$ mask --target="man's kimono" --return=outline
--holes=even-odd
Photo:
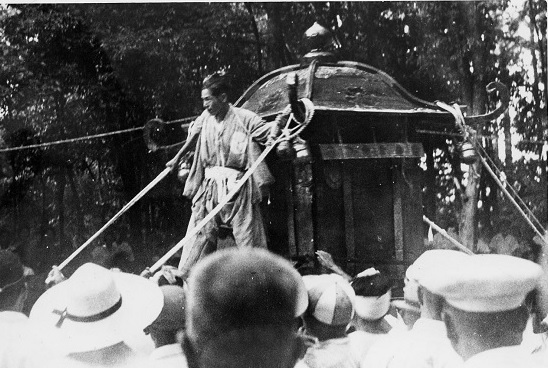
[[[196,144],[195,153],[190,173],[185,185],[184,195],[192,200],[192,215],[188,226],[187,233],[192,229],[217,206],[230,191],[261,152],[257,143],[266,143],[273,123],[267,123],[254,113],[245,109],[230,106],[224,118],[220,123],[206,110],[198,117],[190,129],[189,138],[193,135],[200,135]],[[219,226],[224,225],[231,227],[237,247],[266,247],[266,237],[259,205],[264,187],[273,182],[273,178],[263,162],[254,174],[246,182],[233,199],[229,201],[215,217],[202,228],[198,234],[184,246],[179,267],[183,272],[187,272],[202,257],[216,250]]]

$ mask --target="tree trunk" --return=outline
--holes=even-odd
[[[64,196],[66,184],[66,177],[65,170],[67,170],[63,167],[61,167],[58,175],[57,188],[58,186],[56,197],[56,205],[58,213],[58,242],[57,251],[60,253],[57,255],[62,255],[65,250],[65,215]]]
[[[505,167],[510,169],[513,161],[512,153],[511,130],[511,123],[510,118],[508,110],[504,115],[502,122],[503,129],[504,133],[505,146]]]
[[[262,75],[263,73],[262,52],[261,48],[260,35],[256,21],[254,16],[252,4],[248,2],[245,2],[246,9],[247,9],[250,15],[252,26],[253,33],[256,41],[255,46],[256,44],[256,49],[258,68],[259,75]]]
[[[77,216],[76,220],[78,233],[76,236],[76,242],[79,244],[83,243],[85,236],[85,231],[83,213],[81,199],[75,183],[74,174],[72,170],[68,172],[69,184],[75,200],[75,204]]]
[[[464,75],[469,77],[463,83],[465,89],[463,95],[470,115],[476,115],[484,113],[487,100],[485,88],[485,84],[482,77],[485,70],[486,53],[488,51],[481,41],[481,14],[478,10],[479,4],[474,2],[465,2],[460,5],[467,23],[464,24],[468,31],[464,33],[469,35],[467,42],[470,48],[469,52],[464,55],[462,68]],[[469,167],[467,184],[464,193],[463,206],[459,224],[459,235],[462,243],[473,250],[476,242],[476,220],[480,179],[481,177],[481,162],[477,161]],[[472,141],[476,141],[476,137],[471,137]]]
[[[274,40],[274,44],[272,48],[273,54],[274,69],[276,69],[289,64],[286,55],[286,48],[282,22],[279,4],[265,4],[265,9],[268,15],[269,22]]]

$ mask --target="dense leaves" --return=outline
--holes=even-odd
[[[546,136],[546,18],[546,2],[529,0],[522,2],[329,2],[228,3],[36,4],[6,6],[0,9],[0,48],[4,59],[0,71],[0,148],[42,143],[141,126],[154,116],[167,120],[196,115],[201,111],[200,87],[203,77],[217,70],[231,75],[236,98],[262,74],[285,65],[298,63],[308,48],[301,35],[316,21],[332,29],[339,47],[339,58],[364,62],[387,72],[418,97],[428,100],[459,101],[474,115],[493,108],[497,98],[486,96],[485,84],[496,79],[511,87],[512,107],[506,118],[477,129],[486,150],[542,223],[546,218],[546,150],[542,143]],[[60,260],[92,235],[159,172],[173,151],[148,152],[138,131],[75,143],[0,153],[0,246],[18,249],[30,265],[44,269]],[[512,219],[523,229],[528,229],[485,173],[469,172],[456,161],[452,140],[440,141],[427,166],[435,181],[425,186],[426,208],[436,212],[435,219],[445,226],[458,227],[466,202],[466,188],[477,173],[479,203],[474,201],[471,209],[479,211],[477,221],[485,238],[493,235],[502,219]],[[150,264],[153,255],[159,255],[183,237],[190,208],[176,179],[170,177],[159,185],[89,248],[128,241],[137,252],[134,264]],[[505,163],[499,161],[497,138],[507,137]],[[173,126],[173,137],[184,137],[179,127]]]

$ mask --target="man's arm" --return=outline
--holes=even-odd
[[[201,129],[203,125],[202,115],[195,120],[190,126],[188,136],[186,141],[182,147],[172,159],[166,163],[166,167],[174,168],[177,164],[181,157],[187,153],[195,148],[198,139],[200,135]]]
[[[195,148],[199,135],[199,133],[195,133],[197,134],[193,134],[188,137],[185,143],[179,151],[171,160],[166,163],[166,167],[169,167],[173,169],[177,164],[181,157],[191,150]]]

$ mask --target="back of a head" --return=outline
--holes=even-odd
[[[18,256],[12,252],[7,250],[0,250],[0,311],[16,309],[17,302],[22,293],[25,291],[24,268]]]
[[[171,332],[175,332],[184,328],[185,326],[185,291],[181,286],[167,284],[160,286],[164,300],[164,305],[159,315],[151,325],[151,327],[157,330]]]
[[[473,340],[478,342],[476,351],[519,344],[528,317],[525,301],[526,295],[535,289],[542,274],[542,270],[540,266],[530,261],[507,255],[488,254],[471,256],[454,268],[444,270],[431,269],[427,275],[421,277],[421,284],[430,291],[444,298],[444,320],[456,351],[465,359],[470,356],[471,343],[463,346],[458,343]]]
[[[383,317],[388,311],[390,306],[392,282],[387,274],[371,268],[359,274],[352,280],[351,284],[356,294],[355,309],[358,316],[365,320],[375,321]]]
[[[288,261],[265,250],[259,249],[243,249],[232,248],[216,252],[200,261],[190,273],[186,312],[187,330],[184,346],[190,365],[205,366],[244,367],[248,366],[265,367],[291,366],[295,363],[287,361],[293,351],[297,324],[297,316],[304,310],[302,297],[304,286],[301,277]]]

